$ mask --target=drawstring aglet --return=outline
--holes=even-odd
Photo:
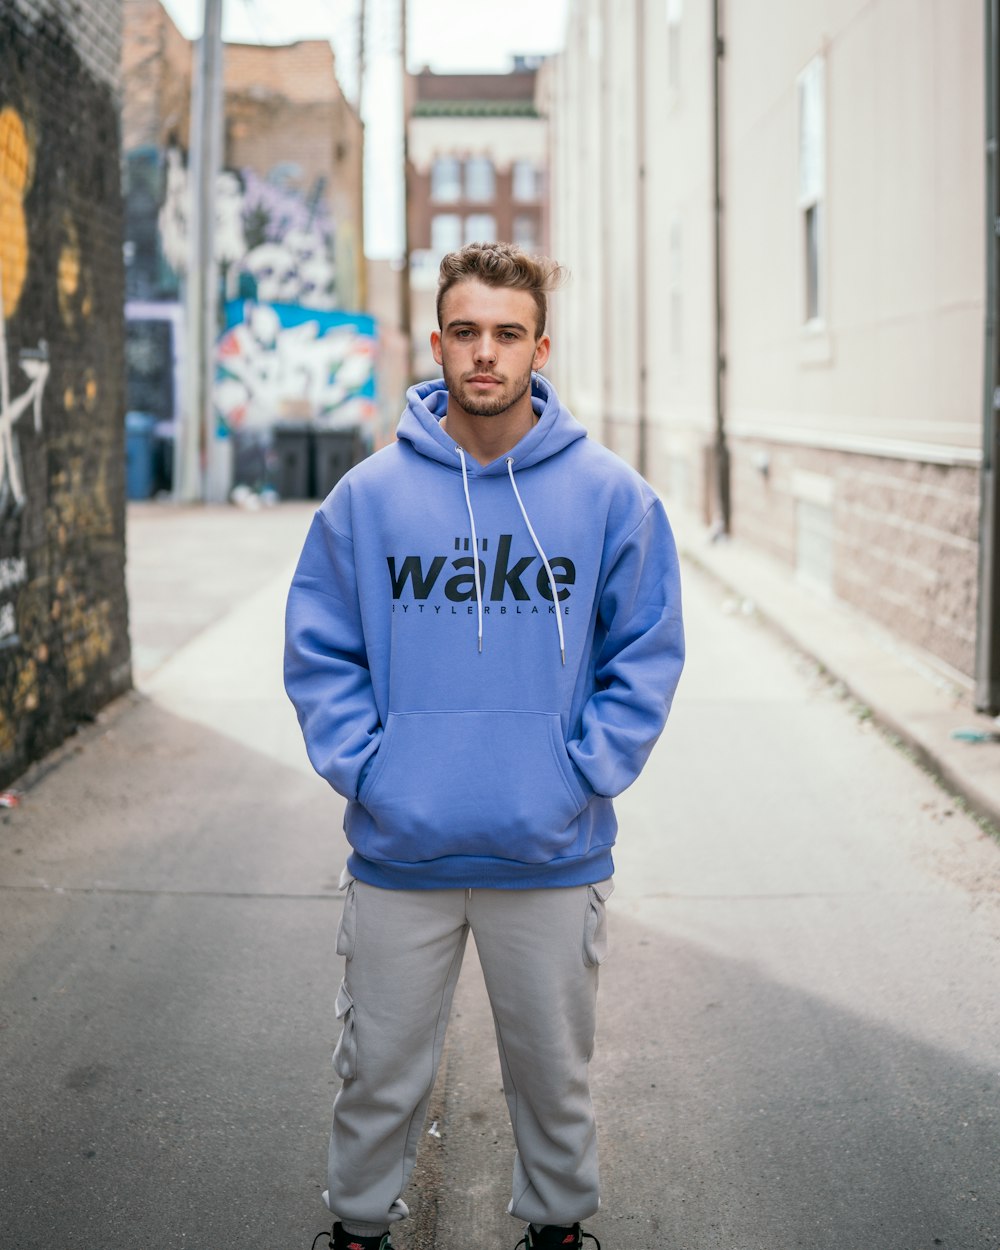
[[[481,655],[483,649],[482,636],[478,640],[478,651]]]
[[[562,665],[565,666],[566,662],[565,651],[563,648],[560,649],[561,653]]]

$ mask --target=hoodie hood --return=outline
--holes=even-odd
[[[534,427],[507,453],[484,467],[470,461],[468,471],[471,476],[507,475],[507,459],[513,460],[515,469],[520,471],[559,453],[569,445],[586,436],[586,430],[561,403],[552,384],[540,374],[533,373],[531,388],[532,407],[538,419]],[[407,406],[397,427],[397,439],[411,445],[419,454],[436,461],[457,472],[461,472],[461,464],[456,451],[456,443],[441,428],[440,423],[447,411],[448,391],[442,378],[412,386],[407,392]]]

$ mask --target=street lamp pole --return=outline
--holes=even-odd
[[[216,180],[221,158],[222,122],[222,0],[204,0],[203,34],[198,42],[192,88],[189,146],[189,251],[185,290],[186,338],[184,402],[175,458],[174,495],[179,503],[201,502],[205,497],[207,456],[213,436],[212,419],[213,348],[216,334],[218,283],[215,249]]]

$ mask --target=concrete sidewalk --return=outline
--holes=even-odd
[[[177,506],[171,503],[129,503],[127,518],[127,577],[134,680],[140,689],[165,661],[244,600],[287,570],[289,578],[317,504],[306,500],[254,511],[228,506]]]
[[[996,830],[1000,830],[1000,742],[975,742],[952,737],[956,731],[997,732],[997,722],[974,711],[971,692],[953,684],[871,622],[841,603],[826,600],[798,584],[793,573],[739,540],[713,541],[707,530],[691,517],[670,513],[683,558],[723,584],[732,594],[733,610],[755,613],[834,678],[878,725],[895,737],[951,792]]]

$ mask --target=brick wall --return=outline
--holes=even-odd
[[[188,139],[192,68],[192,46],[181,34],[158,0],[123,0],[124,37],[122,51],[123,110],[122,117],[122,142],[125,153],[144,147],[162,148],[172,144],[186,147]]]
[[[509,168],[495,170],[495,197],[489,201],[460,199],[455,201],[435,202],[431,195],[431,175],[411,167],[408,182],[409,190],[408,201],[410,244],[413,249],[426,249],[431,247],[432,218],[439,213],[457,214],[463,218],[472,214],[491,213],[496,220],[496,238],[509,241],[514,238],[514,217],[522,215],[532,219],[539,244],[537,250],[542,251],[544,205],[540,202],[514,201],[512,189],[512,174]]]
[[[951,667],[970,678],[974,672],[978,579],[979,469],[867,457],[850,472],[838,473],[835,515],[837,540],[835,589],[839,597],[862,608],[896,634],[945,661]]]
[[[974,674],[978,552],[979,474],[975,467],[928,463],[737,439],[731,449],[734,532],[814,582],[818,573],[809,563],[828,541],[829,593],[860,610],[908,645],[920,649],[968,679]],[[809,509],[830,528],[818,538],[814,529],[812,554],[804,547],[803,528],[809,526]]]
[[[0,784],[6,784],[131,683],[124,579],[123,284],[119,122],[120,7],[117,0],[83,0],[79,3],[9,4],[0,10],[0,276],[3,315],[0,339],[0,708]]]

